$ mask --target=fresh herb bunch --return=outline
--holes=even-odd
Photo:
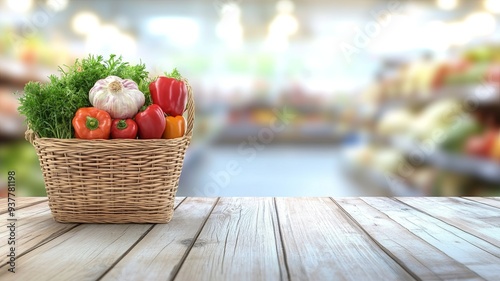
[[[144,93],[146,98],[146,105],[152,104],[148,86],[152,79],[148,78],[148,73],[144,64],[132,65],[122,61],[122,57],[111,55],[108,60],[104,60],[102,56],[94,56],[90,55],[87,59],[77,60],[72,66],[59,67],[60,77],[52,75],[49,78],[51,82],[44,84],[37,82],[30,82],[25,85],[24,94],[19,100],[21,105],[18,109],[21,114],[25,115],[28,125],[39,137],[54,138],[73,138],[72,120],[75,113],[79,108],[91,106],[88,96],[90,90],[98,80],[112,75],[120,77],[124,79],[130,79],[134,81],[138,84],[140,91]]]

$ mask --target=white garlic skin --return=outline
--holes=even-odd
[[[134,117],[135,115],[144,104],[145,100],[144,94],[138,89],[138,85],[133,81],[129,79],[125,79],[115,76],[111,76],[97,81],[94,86],[89,92],[89,102],[96,108],[107,111],[113,119],[125,119]]]

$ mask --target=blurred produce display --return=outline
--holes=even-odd
[[[487,89],[500,86],[500,46],[492,45],[472,48],[460,56],[448,60],[440,61],[424,56],[421,60],[410,62],[399,62],[397,66],[391,69],[381,77],[377,83],[365,91],[362,100],[369,102],[376,102],[380,105],[399,103],[423,103],[447,97],[464,100],[473,99],[477,102],[500,102],[500,93],[491,91],[476,89],[481,86]]]
[[[45,188],[37,155],[34,148],[29,142],[21,141],[17,141],[4,145],[0,145],[0,160],[2,164],[0,167],[0,197],[6,197],[5,191],[6,193],[7,175],[8,171],[14,171],[16,174],[16,196],[46,196]]]
[[[463,52],[458,58],[437,62],[427,57],[422,60],[402,64],[394,71],[380,79],[377,84],[369,88],[361,98],[370,107],[377,108],[369,114],[360,126],[368,130],[368,137],[365,148],[354,153],[352,158],[357,166],[385,176],[380,185],[391,182],[391,177],[404,184],[408,194],[412,192],[423,195],[456,196],[466,195],[481,196],[500,195],[500,46],[486,45],[471,48]]]
[[[29,175],[38,162],[31,146],[18,144],[24,140],[25,120],[17,111],[24,86],[29,81],[47,82],[49,74],[57,74],[57,66],[72,63],[76,58],[94,54],[118,54],[134,64],[145,63],[152,75],[162,74],[162,70],[182,66],[179,71],[189,78],[196,99],[196,118],[192,145],[183,165],[198,182],[190,185],[203,185],[211,173],[225,168],[226,162],[242,156],[238,146],[245,143],[254,146],[263,165],[279,166],[284,157],[272,149],[291,155],[324,146],[332,153],[300,160],[310,166],[309,173],[299,168],[278,174],[272,169],[260,170],[256,162],[247,164],[243,173],[277,181],[262,180],[265,189],[281,188],[285,197],[293,182],[302,191],[301,180],[333,178],[338,186],[355,190],[345,182],[365,176],[364,182],[356,185],[371,196],[376,189],[379,195],[463,195],[498,194],[500,189],[500,30],[500,1],[400,1],[400,10],[385,14],[391,1],[373,0],[339,1],[308,1],[288,0],[266,1],[189,1],[123,0],[117,9],[110,9],[115,3],[111,0],[70,1],[66,0],[0,0],[0,162],[14,165],[20,175]],[[40,170],[32,175],[18,178],[25,181],[33,180],[33,194],[41,194],[43,183]],[[215,148],[226,152],[213,154],[218,167],[204,158]],[[325,190],[335,190],[336,186],[321,182]],[[355,173],[351,178],[340,167],[344,166]],[[24,160],[14,159],[16,155],[32,155]],[[278,183],[291,182],[283,189]],[[284,127],[282,116],[289,116]],[[372,189],[373,182],[381,188]]]

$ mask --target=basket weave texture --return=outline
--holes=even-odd
[[[93,140],[71,139],[40,138],[31,130],[26,131],[26,137],[34,146],[39,159],[52,215],[56,221],[68,223],[166,223],[171,220],[174,210],[174,201],[177,190],[186,150],[191,141],[195,109],[192,88],[185,80],[188,91],[186,135],[180,138],[172,139],[133,139]]]

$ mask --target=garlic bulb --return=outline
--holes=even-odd
[[[112,118],[121,119],[132,118],[145,103],[145,98],[143,93],[138,89],[138,85],[133,81],[128,79],[123,79],[116,76],[110,76],[108,77],[97,81],[89,93],[89,99],[91,104],[96,108],[107,111]]]

